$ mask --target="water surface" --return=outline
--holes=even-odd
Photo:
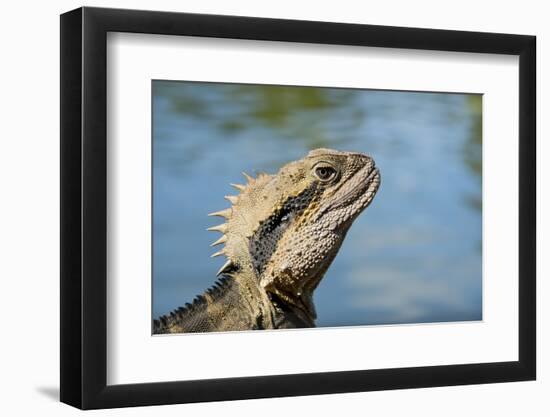
[[[163,81],[153,81],[153,313],[155,318],[180,306],[211,285],[224,259],[209,257],[216,250],[209,246],[219,235],[205,229],[220,222],[206,214],[229,206],[222,196],[235,192],[228,183],[243,183],[242,171],[275,173],[286,162],[301,158],[311,149],[323,147],[367,153],[373,156],[382,174],[382,184],[372,204],[353,224],[339,253],[315,293],[318,326],[363,325],[478,320],[482,318],[481,230],[481,96],[475,95],[227,84]]]

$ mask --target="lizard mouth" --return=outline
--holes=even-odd
[[[330,223],[334,227],[338,226],[344,223],[351,223],[365,208],[369,206],[375,195],[380,185],[380,174],[379,170],[371,159],[372,162],[368,163],[345,182],[326,204],[320,208],[318,218],[333,214],[333,219]]]
[[[380,174],[379,169],[373,166],[369,174],[366,179],[366,190],[365,192],[367,203],[365,207],[371,202],[375,195],[378,190],[380,183]]]

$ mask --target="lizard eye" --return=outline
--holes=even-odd
[[[321,181],[323,182],[327,182],[331,180],[336,176],[337,172],[335,168],[326,163],[319,163],[314,169],[314,173],[317,178]]]

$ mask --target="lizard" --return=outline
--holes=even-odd
[[[320,148],[312,150],[302,159],[285,164],[274,176],[262,173],[255,178],[243,173],[247,180],[246,184],[232,184],[240,193],[224,197],[232,204],[229,208],[209,214],[223,218],[225,222],[208,230],[220,232],[222,236],[211,246],[224,245],[222,249],[211,256],[225,256],[227,260],[218,272],[215,284],[191,302],[153,321],[153,334],[315,327],[316,312],[313,300],[313,294],[339,250],[350,227],[359,214],[370,205],[380,185],[380,173],[372,157],[361,153]]]

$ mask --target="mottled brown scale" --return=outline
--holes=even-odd
[[[370,204],[380,184],[380,175],[371,158],[364,154],[323,149],[315,149],[302,159],[285,165],[274,175],[260,174],[256,179],[245,174],[247,185],[232,184],[240,194],[226,197],[232,207],[211,214],[224,219],[224,223],[209,229],[223,234],[213,245],[225,245],[218,254],[226,256],[227,261],[220,270],[221,280],[203,296],[199,296],[192,304],[156,321],[154,327],[154,333],[170,333],[300,327],[312,327],[316,316],[313,301],[313,294],[338,251],[353,220]]]

